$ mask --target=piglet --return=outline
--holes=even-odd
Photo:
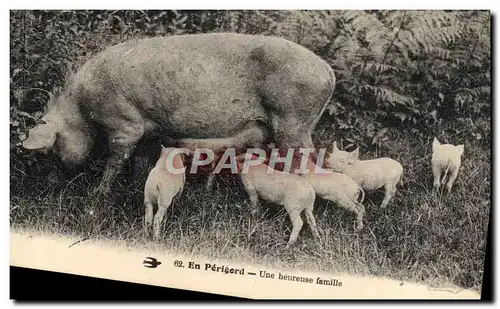
[[[365,209],[362,203],[364,199],[365,194],[362,188],[348,176],[341,173],[324,170],[318,167],[310,161],[308,161],[307,166],[308,172],[301,174],[309,183],[315,191],[316,195],[323,199],[325,199],[333,202],[337,205],[356,214],[357,222],[357,226],[356,228],[359,232],[363,227],[363,218],[365,211]]]
[[[173,153],[176,148],[170,147],[166,148],[162,146],[161,155],[155,166],[150,172],[146,181],[144,191],[145,219],[145,226],[148,235],[153,224],[153,234],[154,240],[160,239],[160,230],[163,218],[174,197],[182,193],[185,182],[184,162],[182,153]],[[156,213],[153,218],[153,207],[156,203],[158,208]]]
[[[383,187],[385,190],[385,195],[380,207],[385,209],[395,194],[397,190],[397,184],[402,180],[403,168],[401,164],[397,161],[387,157],[369,160],[359,160],[359,147],[351,152],[342,151],[338,149],[336,142],[334,142],[332,152],[326,160],[326,166],[337,172],[342,173],[348,176],[357,183],[360,187],[366,191],[371,191],[379,189]]]
[[[456,146],[449,144],[442,144],[434,137],[432,148],[433,152],[431,162],[434,179],[434,188],[437,192],[441,184],[445,185],[446,190],[449,193],[458,175],[459,169],[461,165],[461,159],[464,149],[464,144]]]
[[[286,210],[289,216],[293,226],[291,234],[288,241],[287,248],[296,242],[298,235],[302,228],[303,224],[300,213],[305,212],[306,219],[315,239],[319,241],[319,235],[315,218],[313,212],[315,197],[315,192],[307,180],[299,175],[276,170],[263,163],[259,162],[249,154],[242,154],[237,157],[237,162],[242,182],[250,200],[253,214],[258,210],[259,198],[283,206]]]

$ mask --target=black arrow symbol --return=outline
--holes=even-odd
[[[146,260],[143,261],[143,266],[146,267],[151,268],[155,268],[160,265],[163,264],[155,258],[151,257],[146,257]],[[147,260],[148,259],[150,260]]]

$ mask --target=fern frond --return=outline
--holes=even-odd
[[[359,49],[361,48],[357,39],[353,37],[343,39],[339,45],[338,52],[339,52],[339,56],[342,56],[351,61],[355,59]]]
[[[343,79],[352,80],[353,78],[352,70],[344,69],[340,69],[334,68],[335,75],[338,76],[339,81],[341,79]]]
[[[465,93],[470,95],[474,98],[478,98],[482,96],[490,96],[491,88],[490,86],[480,86],[482,87],[468,88],[462,88],[458,89],[457,93]]]
[[[386,24],[391,28],[401,25],[403,20],[403,17],[407,18],[407,17],[404,12],[405,11],[400,10],[396,10],[394,11],[390,11],[390,12],[385,20]],[[408,11],[407,14],[409,13]]]
[[[375,62],[367,62],[365,66],[365,70],[371,72],[375,73],[379,73],[396,72],[400,70],[397,67],[386,64],[379,63]]]
[[[364,11],[360,10],[347,10],[343,12],[342,16],[345,22],[349,22],[357,17],[357,16],[362,15],[365,13]]]
[[[441,41],[445,43],[446,45],[454,43],[454,42],[462,37],[465,33],[464,28],[459,25],[452,25],[454,26],[450,26],[440,27],[438,32],[437,32],[440,37]]]
[[[450,59],[451,55],[451,54],[450,50],[443,48],[435,46],[433,46],[429,48],[428,53],[429,55],[434,56],[441,59],[446,60]]]
[[[360,91],[366,95],[370,95],[379,103],[387,103],[393,105],[400,104],[398,105],[410,106],[414,104],[414,98],[407,96],[402,95],[395,92],[390,89],[382,87],[375,87],[367,84],[360,86]]]
[[[356,31],[362,31],[368,29],[385,29],[384,25],[372,14],[366,13],[361,13],[356,16],[356,17],[352,19],[351,23]]]
[[[300,19],[300,14],[297,14],[297,11],[286,11],[283,20],[279,25],[277,29],[277,33],[281,36],[294,42],[298,42],[300,35],[299,29]]]

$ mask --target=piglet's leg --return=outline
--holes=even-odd
[[[363,218],[365,211],[365,210],[364,206],[360,203],[353,201],[346,197],[337,201],[335,198],[327,198],[330,200],[335,202],[341,207],[345,209],[353,212],[356,214],[357,222],[356,230],[360,231],[364,228],[363,222]]]
[[[313,236],[318,243],[322,242],[321,241],[317,226],[315,218],[313,214],[313,207],[310,207],[305,209],[305,216],[308,224],[313,234]]]
[[[207,183],[206,185],[206,189],[208,190],[212,190],[214,181],[215,175],[211,172],[208,177]]]
[[[434,179],[433,186],[435,191],[439,191],[440,184],[441,172],[439,167],[437,166],[433,166],[432,169]]]
[[[216,164],[215,159],[211,164],[210,172],[208,178],[206,186],[207,191],[208,190],[212,190],[214,181],[215,179],[215,173],[213,172],[216,167]]]
[[[365,213],[365,209],[363,205],[359,203],[355,202],[355,203],[357,207],[357,230],[360,231],[362,230],[364,226],[363,221],[363,217]]]
[[[452,187],[458,175],[458,169],[450,169],[450,173],[448,179],[445,186],[448,194],[449,193],[450,193]]]
[[[385,190],[385,195],[383,200],[380,206],[382,208],[386,208],[392,197],[395,190],[395,189],[392,183],[388,183],[384,186]]]
[[[158,209],[154,217],[153,228],[153,236],[155,241],[159,241],[160,239],[161,226],[163,222],[164,217],[168,209],[172,202],[175,193],[171,191],[168,187],[165,186],[160,189],[160,194],[158,202]]]
[[[150,237],[151,233],[152,223],[153,225],[154,206],[152,201],[150,197],[146,194],[144,202],[145,208],[144,225],[145,231],[147,236]]]
[[[246,185],[245,188],[249,196],[251,208],[251,213],[252,217],[256,216],[258,214],[259,208],[259,198],[257,193],[254,187],[250,185]]]
[[[303,222],[300,215],[301,211],[300,207],[296,207],[294,208],[288,209],[289,213],[289,216],[293,226],[291,234],[288,242],[286,248],[290,248],[296,241],[301,230],[303,225]]]

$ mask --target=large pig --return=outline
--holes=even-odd
[[[74,165],[81,163],[94,145],[96,128],[105,134],[110,152],[99,187],[100,193],[107,193],[126,160],[130,157],[138,142],[149,135],[177,141],[180,146],[195,145],[219,149],[230,147],[258,147],[266,140],[273,139],[280,148],[313,147],[311,134],[331,98],[335,82],[333,70],[326,62],[304,47],[281,38],[227,33],[161,37],[129,41],[109,47],[85,63],[71,78],[43,118],[43,122],[32,128],[23,144],[25,149],[51,150],[67,164]]]

